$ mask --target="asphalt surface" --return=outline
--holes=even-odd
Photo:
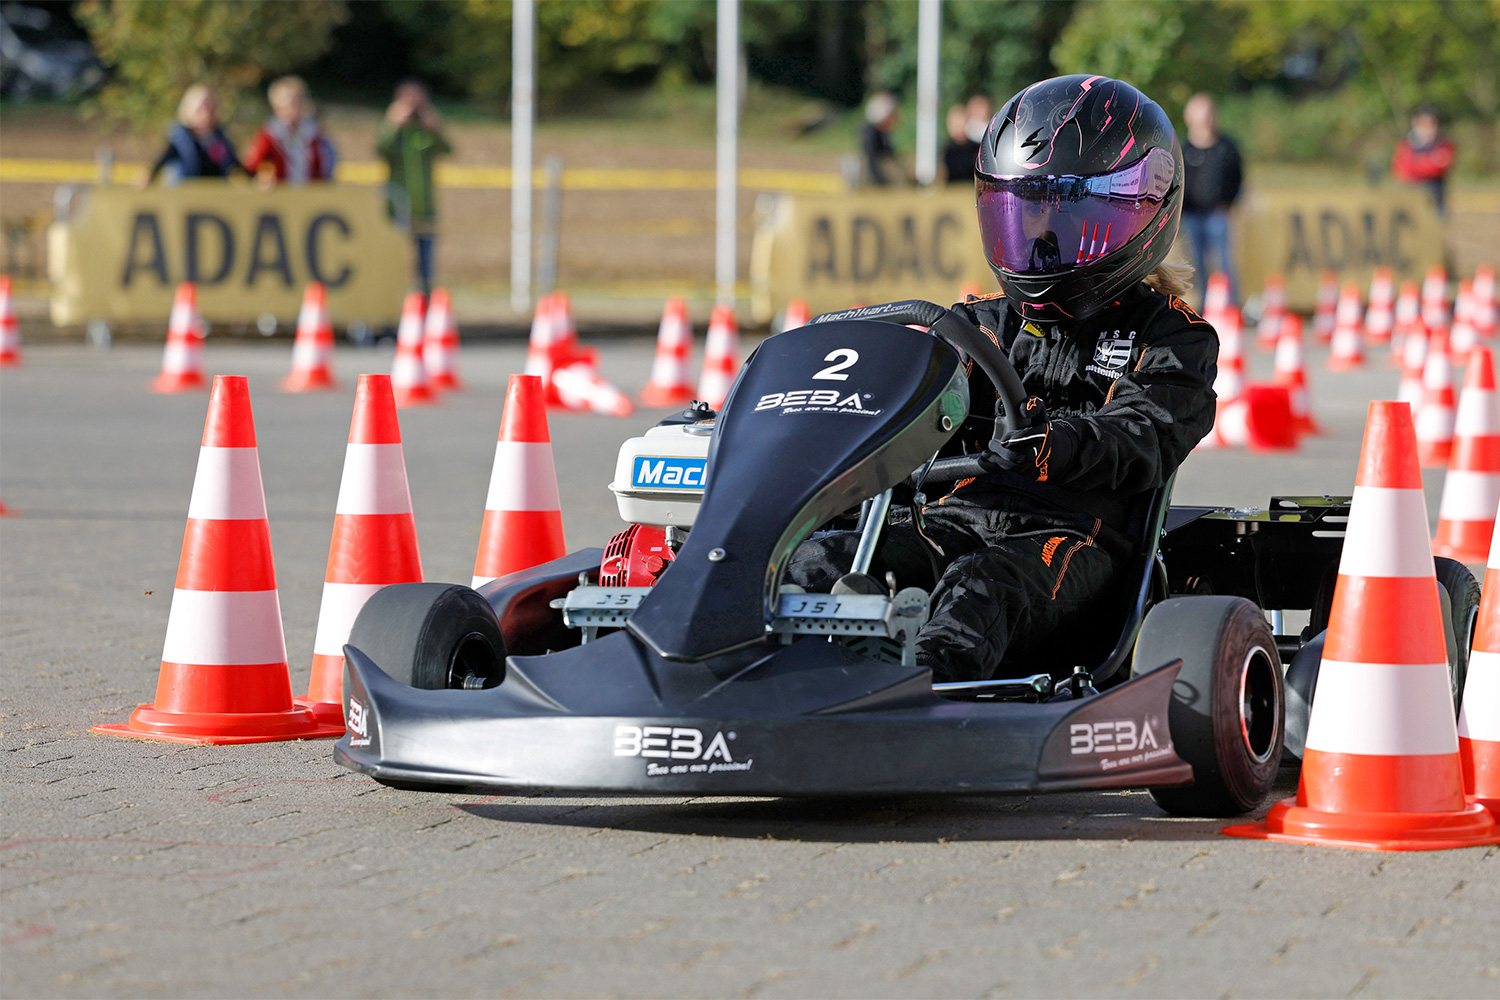
[[[1144,792],[1006,798],[809,801],[435,794],[390,790],[332,764],[329,741],[226,747],[184,746],[91,735],[91,724],[123,721],[154,689],[207,396],[154,396],[144,390],[160,361],[155,348],[32,347],[25,368],[0,375],[0,499],[21,513],[0,523],[0,995],[17,996],[1074,996],[1500,996],[1500,850],[1380,854],[1226,839],[1215,822],[1168,819]],[[356,371],[389,371],[388,356],[339,352],[343,392],[291,397],[274,391],[288,361],[282,345],[209,343],[209,371],[250,375],[294,689],[305,689]],[[400,418],[427,579],[469,580],[507,375],[523,362],[519,345],[485,345],[461,357],[469,391]],[[1200,452],[1181,470],[1179,503],[1262,504],[1273,494],[1340,493],[1351,487],[1366,399],[1393,393],[1395,374],[1381,368],[1340,377],[1313,372],[1322,436],[1291,457]],[[551,418],[570,545],[597,545],[621,526],[606,488],[619,442],[653,421],[645,412],[626,420],[560,414]],[[627,388],[642,385],[650,364],[650,344],[614,341],[603,349],[606,373]],[[1433,518],[1440,475],[1427,485]]]

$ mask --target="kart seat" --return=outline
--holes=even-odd
[[[1159,558],[1159,546],[1170,504],[1174,477],[1159,488],[1137,494],[1127,502],[1125,533],[1133,543],[1131,556],[1122,569],[1115,593],[1102,602],[1101,612],[1090,629],[1079,629],[1013,661],[1005,660],[997,677],[1022,676],[1048,671],[1058,678],[1070,675],[1076,665],[1088,666],[1096,687],[1114,679],[1128,663],[1142,622],[1151,605],[1167,596],[1166,572]]]

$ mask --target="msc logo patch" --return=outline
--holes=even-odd
[[[1117,329],[1111,337],[1102,333],[1096,344],[1092,363],[1086,366],[1085,370],[1111,379],[1119,377],[1125,370],[1129,362],[1136,335],[1136,330],[1123,334]]]

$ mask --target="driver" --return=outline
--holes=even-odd
[[[1129,499],[1164,484],[1214,423],[1215,331],[1182,300],[1191,271],[1183,261],[1168,258],[1177,233],[1183,194],[1183,159],[1170,120],[1159,106],[1128,83],[1098,76],[1068,75],[1032,84],[1009,101],[986,129],[976,163],[976,200],[984,252],[1003,290],[956,305],[1010,358],[1027,392],[1027,427],[1002,434],[997,451],[987,451],[999,398],[986,376],[968,360],[972,414],[944,452],[982,452],[990,473],[960,481],[945,495],[889,529],[871,568],[878,580],[893,572],[899,585],[932,590],[932,616],[917,638],[917,658],[939,682],[992,679],[1006,659],[1017,662],[1089,639],[1113,641],[1098,630],[1114,627],[1110,596],[1134,544],[1124,533]],[[854,532],[831,532],[801,545],[788,564],[788,580],[811,590],[827,592],[850,567],[859,536]]]

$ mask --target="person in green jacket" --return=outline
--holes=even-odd
[[[388,191],[392,216],[411,231],[415,245],[417,274],[423,295],[429,294],[432,286],[437,213],[433,169],[435,159],[452,151],[441,129],[441,120],[431,102],[427,87],[415,79],[400,83],[377,136],[377,152],[387,162],[389,169]]]

